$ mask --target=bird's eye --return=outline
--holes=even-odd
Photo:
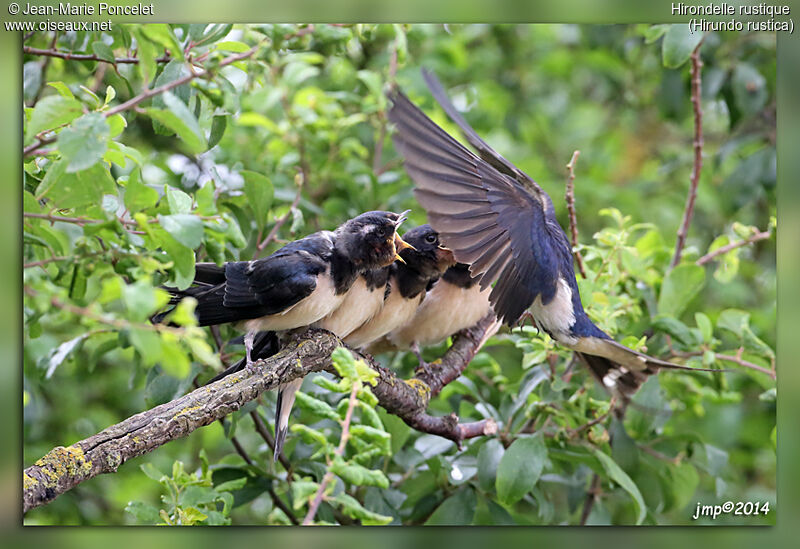
[[[382,226],[381,226],[377,228],[376,232],[379,237],[383,237],[386,236],[386,228]]]
[[[437,236],[433,234],[430,234],[426,236],[425,239],[427,243],[434,244],[437,240]]]

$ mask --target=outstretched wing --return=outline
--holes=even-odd
[[[396,90],[390,95],[393,105],[388,117],[396,126],[394,140],[397,148],[404,158],[406,170],[416,183],[415,196],[428,213],[430,223],[459,262],[470,264],[470,270],[484,288],[497,281],[489,298],[498,317],[508,324],[515,322],[537,297],[547,304],[556,293],[559,276],[558,244],[548,230],[548,215],[552,210],[550,199],[533,181],[486,145],[462,119],[456,120],[482,155],[491,159],[491,163],[468,150],[432,121],[401,92]],[[455,110],[441,92],[437,98],[448,112]],[[515,177],[525,177],[522,185]]]

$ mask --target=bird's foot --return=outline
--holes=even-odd
[[[534,328],[538,330],[539,328],[535,318],[530,312],[526,310],[522,314],[516,323],[516,328],[522,328],[525,324],[526,321],[529,321]]]
[[[414,371],[416,376],[422,373],[428,373],[431,365],[422,358],[420,346],[416,342],[411,345],[411,350],[414,354],[418,360],[418,365],[416,366]]]
[[[246,364],[245,366],[248,372],[254,372],[256,368],[252,356],[255,334],[257,333],[253,332],[248,332],[244,337],[244,342],[246,354]]]

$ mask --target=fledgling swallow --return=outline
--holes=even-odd
[[[237,323],[245,327],[246,366],[251,364],[254,339],[258,332],[279,331],[308,326],[324,318],[341,305],[350,289],[361,274],[390,265],[408,246],[396,232],[406,216],[392,212],[371,211],[349,220],[334,231],[321,231],[288,244],[266,258],[249,261],[229,262],[220,267],[212,264],[198,264],[194,285],[185,290],[168,289],[172,295],[171,304],[175,304],[186,296],[197,299],[195,314],[200,326]],[[153,322],[161,322],[170,311],[154,316]]]
[[[344,342],[355,348],[362,348],[409,321],[425,297],[427,287],[451,266],[455,263],[452,252],[440,244],[438,235],[427,223],[405,233],[404,238],[410,247],[400,252],[401,260],[391,265],[385,298],[379,311],[368,321],[344,338]]]
[[[323,318],[312,325],[315,327],[325,329],[342,339],[377,314],[382,307],[386,284],[388,280],[390,267],[386,266],[379,269],[371,269],[360,274],[350,288],[339,306]],[[288,433],[288,426],[290,414],[295,400],[296,393],[301,387],[303,379],[301,378],[282,385],[278,392],[278,397],[276,402],[275,423],[276,443],[273,458],[277,461]],[[402,246],[408,246],[405,242]]]
[[[471,274],[480,281],[480,289],[487,289],[494,283],[489,299],[499,319],[513,326],[527,309],[538,328],[548,333],[555,341],[575,351],[605,387],[620,397],[624,405],[648,375],[664,368],[696,371],[701,369],[677,365],[637,352],[614,341],[591,321],[583,309],[575,276],[570,244],[556,217],[551,199],[535,181],[487,145],[458,113],[433,74],[423,70],[423,76],[434,97],[453,121],[459,126],[467,141],[478,151],[478,156],[466,148],[432,121],[398,89],[390,93],[391,107],[388,117],[395,126],[394,143],[405,161],[405,168],[416,184],[415,197],[427,212],[431,224],[459,262],[469,264]]]
[[[458,263],[449,268],[430,288],[421,304],[412,317],[407,323],[386,335],[386,345],[398,349],[411,349],[418,357],[420,365],[424,365],[420,352],[420,347],[436,344],[464,329],[473,326],[491,311],[491,305],[489,301],[490,288],[481,289],[477,280],[470,275],[468,264]]]

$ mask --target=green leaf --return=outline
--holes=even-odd
[[[57,90],[60,95],[65,98],[74,99],[74,95],[68,86],[62,82],[59,81],[51,82],[47,84]],[[41,100],[37,105],[38,107],[41,103]]]
[[[739,63],[734,70],[731,82],[735,103],[738,109],[748,115],[754,114],[762,109],[766,103],[768,98],[768,92],[765,79],[758,70],[751,65],[746,63]]]
[[[272,185],[268,178],[260,173],[244,170],[240,172],[244,179],[244,191],[249,204],[252,209],[257,226],[261,229],[265,226],[267,219],[267,215],[271,206],[273,198],[274,190]]]
[[[173,271],[174,277],[172,281],[167,285],[173,285],[180,289],[186,289],[193,281],[195,273],[195,257],[192,249],[180,243],[166,231],[163,230],[157,233],[160,246],[174,263],[174,267]]]
[[[625,472],[614,462],[612,458],[597,448],[592,448],[593,453],[603,467],[610,479],[617,483],[632,497],[638,508],[638,513],[636,523],[637,525],[641,524],[646,516],[646,507],[641,494],[637,486]]]
[[[337,422],[341,419],[333,408],[327,403],[321,400],[315,398],[300,391],[296,392],[296,399],[297,405],[301,408],[311,412],[318,417],[330,419]]]
[[[658,312],[666,315],[679,316],[685,309],[698,292],[703,288],[705,280],[705,271],[703,267],[692,264],[684,264],[676,267],[667,274],[663,281],[658,301]]]
[[[717,327],[721,329],[727,330],[738,336],[739,338],[743,338],[749,325],[750,315],[748,312],[736,309],[727,309],[721,312],[717,320]]]
[[[242,42],[236,41],[224,41],[216,44],[216,49],[224,51],[228,51],[236,53],[241,53],[249,50],[250,46]]]
[[[541,474],[547,455],[546,447],[540,433],[535,434],[537,435],[521,437],[514,441],[501,458],[497,470],[496,486],[499,502],[509,505],[515,503],[533,489]]]
[[[340,493],[334,497],[327,498],[329,502],[339,504],[344,514],[354,519],[359,520],[365,525],[384,525],[392,522],[393,517],[379,514],[368,510],[361,505],[356,499],[349,495],[344,493]]]
[[[478,454],[478,478],[481,489],[488,491],[494,487],[499,463],[504,454],[505,450],[502,444],[498,439],[493,438],[486,441],[481,447]]]
[[[108,45],[100,41],[96,41],[92,43],[91,48],[95,55],[99,58],[109,62],[110,63],[115,64],[115,57],[112,49]]]
[[[153,107],[145,109],[145,112],[153,119],[159,122],[171,130],[182,139],[191,153],[198,154],[206,150],[207,146],[207,142],[202,134],[194,116],[185,104],[169,92],[165,92],[164,99],[167,105],[171,110],[163,110]]]
[[[110,132],[109,127],[104,116],[99,113],[89,113],[79,118],[70,126],[64,129],[59,135],[58,148],[67,164],[66,173],[73,173],[88,169],[101,160],[107,148],[107,142]]]
[[[338,347],[331,355],[333,365],[340,377],[344,379],[354,380],[358,378],[357,367],[356,369],[355,359],[350,351],[344,347]]]
[[[711,321],[708,316],[701,312],[697,312],[695,315],[695,320],[696,324],[702,335],[704,343],[710,343],[712,339],[713,335],[713,326]]]
[[[30,120],[27,124],[25,136],[25,140],[29,141],[37,134],[43,131],[61,126],[70,122],[82,114],[82,107],[80,102],[73,98],[66,97],[62,95],[53,95],[42,98],[37,103],[33,110]]]
[[[171,215],[159,215],[158,218],[160,225],[179,242],[190,249],[195,249],[199,247],[202,242],[203,236],[203,224],[201,219],[197,216],[189,214],[175,214]]]
[[[145,366],[152,366],[158,362],[162,356],[161,349],[161,343],[159,335],[153,329],[139,328],[132,328],[129,333],[130,341],[141,356]]]
[[[140,28],[145,36],[150,40],[169,50],[170,55],[176,60],[184,61],[183,50],[177,40],[169,25],[165,24],[146,24]]]
[[[141,180],[140,173],[140,169],[136,168],[130,174],[127,184],[125,188],[124,201],[125,206],[131,214],[136,213],[151,207],[155,206],[159,198],[158,192],[154,189],[144,184]]]
[[[65,160],[59,160],[50,168],[37,189],[37,199],[48,198],[57,208],[64,209],[77,207],[92,203],[97,204],[101,202],[103,194],[116,194],[116,183],[111,177],[108,168],[101,164],[96,164],[89,169],[74,173],[66,173],[66,164]]]
[[[125,507],[125,511],[131,514],[140,523],[151,525],[158,524],[160,521],[159,509],[149,504],[139,501],[132,501]]]
[[[166,195],[169,208],[171,214],[187,214],[191,212],[192,206],[192,198],[186,193],[177,188],[165,185],[165,195]]]
[[[650,44],[656,41],[660,38],[666,33],[670,26],[665,24],[658,24],[656,25],[649,25],[642,33],[645,39],[645,44]]]
[[[376,486],[385,489],[389,487],[389,482],[387,477],[379,470],[372,470],[357,464],[345,462],[343,459],[337,456],[333,461],[330,467],[330,471],[342,478],[347,483],[360,486]]]
[[[475,515],[476,505],[476,497],[474,492],[470,487],[465,487],[454,494],[443,502],[439,506],[425,523],[427,525],[470,525]]]
[[[212,148],[218,144],[224,135],[227,125],[228,115],[215,115],[212,120],[212,123],[208,141],[208,149]]]
[[[703,36],[702,32],[690,32],[690,28],[688,24],[672,24],[666,32],[662,44],[662,60],[665,67],[674,69],[679,67],[685,63],[689,58],[691,54],[701,41]]]

